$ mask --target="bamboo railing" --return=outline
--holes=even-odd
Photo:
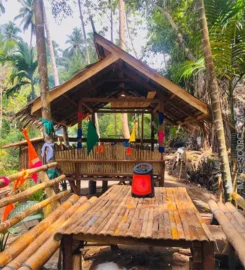
[[[138,163],[144,162],[152,164],[153,168],[153,174],[161,178],[163,173],[164,160],[161,160],[161,154],[157,151],[159,150],[151,151],[149,146],[144,149],[140,149],[139,147],[135,147],[131,148],[131,155],[127,155],[125,147],[121,144],[116,145],[106,144],[104,147],[104,153],[97,153],[98,148],[95,146],[88,157],[86,148],[78,149],[73,149],[61,151],[56,151],[56,160],[59,166],[62,171],[68,178],[76,175],[76,179],[83,176],[100,176],[104,177],[121,176],[129,177],[132,176],[134,166]]]

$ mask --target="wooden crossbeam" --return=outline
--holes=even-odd
[[[130,102],[137,103],[141,102],[152,103],[158,103],[159,101],[159,99],[149,99],[138,97],[134,97],[136,98],[83,98],[82,101],[85,102],[96,103],[94,102],[105,103],[115,102],[120,103]]]

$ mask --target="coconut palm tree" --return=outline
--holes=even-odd
[[[15,20],[20,19],[21,19],[21,21],[20,25],[23,25],[23,30],[25,31],[29,29],[30,27],[31,31],[30,46],[31,48],[32,46],[32,40],[33,36],[35,33],[35,28],[34,9],[34,1],[32,0],[19,0],[22,6],[20,9],[19,15],[15,17]]]
[[[67,53],[68,51],[71,56],[80,54],[84,56],[83,49],[82,43],[83,44],[81,33],[79,29],[80,28],[75,27],[72,32],[72,34],[67,36],[68,38],[66,42],[69,46],[67,49]]]
[[[207,71],[209,79],[208,83],[209,87],[213,117],[214,124],[216,131],[219,144],[219,153],[221,161],[222,168],[223,174],[223,178],[225,189],[226,196],[226,200],[231,200],[232,186],[231,175],[228,156],[226,145],[224,129],[222,115],[220,99],[220,94],[216,76],[214,63],[212,53],[209,36],[209,34],[206,16],[204,4],[204,0],[199,0],[199,4],[200,18],[201,28],[203,47],[204,57]]]
[[[90,59],[89,50],[87,42],[86,32],[85,27],[82,11],[82,7],[81,2],[82,1],[78,0],[79,11],[80,15],[81,25],[83,34],[84,44],[85,42],[86,55],[87,59],[87,63],[90,64]]]
[[[0,63],[9,63],[12,67],[12,72],[10,76],[10,83],[12,86],[6,89],[6,95],[10,95],[16,92],[19,92],[23,87],[27,85],[31,86],[31,93],[30,98],[35,99],[35,92],[34,87],[37,82],[37,80],[34,75],[38,65],[37,59],[35,61],[33,48],[29,48],[28,44],[24,42],[18,42],[16,50],[14,53],[6,55],[0,55]]]
[[[10,22],[4,25],[3,28],[3,37],[2,41],[5,43],[9,41],[16,42],[20,41],[22,40],[20,36],[18,35],[21,31],[20,28],[15,25],[15,23],[14,23],[10,21]]]

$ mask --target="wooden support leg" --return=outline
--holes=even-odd
[[[77,194],[78,193],[77,188],[73,180],[68,180],[71,188],[74,193]]]
[[[90,180],[89,183],[89,195],[97,194],[96,193],[96,181],[94,181]]]
[[[190,263],[190,269],[193,270],[201,270],[202,268],[202,247],[199,243],[195,244],[193,242],[193,246],[191,248],[192,257]]]
[[[80,253],[76,253],[74,254],[72,260],[73,258],[73,266],[72,270],[82,270],[82,260],[81,251]]]
[[[72,246],[73,240],[72,235],[65,235],[62,237],[61,244],[62,253],[63,261],[63,270],[72,270],[73,268],[72,248]]]
[[[165,161],[162,161],[160,164],[160,176],[159,185],[160,187],[164,187],[165,173]]]
[[[215,270],[215,266],[214,249],[214,243],[212,242],[203,242],[202,245],[202,250],[203,268],[205,270]]]
[[[236,261],[236,255],[235,251],[233,247],[229,242],[228,244],[228,256],[229,270],[231,270],[235,269]]]
[[[108,181],[102,181],[102,193],[106,192],[108,188]]]

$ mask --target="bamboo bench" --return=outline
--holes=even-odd
[[[228,247],[229,251],[229,265],[230,269],[235,269],[234,262],[235,253],[237,254],[244,268],[245,266],[245,255],[244,257],[245,251],[245,217],[241,214],[239,210],[232,205],[232,204],[228,202],[224,204],[221,202],[216,203],[214,200],[210,200],[208,203],[211,210],[216,219],[219,223],[223,231],[226,236],[229,243]]]

